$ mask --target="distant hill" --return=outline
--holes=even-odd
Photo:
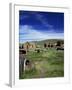
[[[40,46],[44,45],[44,43],[50,44],[48,43],[53,44],[58,42],[56,41],[61,41],[59,42],[64,43],[64,40],[62,39],[45,39],[47,40],[36,41],[32,41],[28,43],[35,43],[37,45],[42,45]],[[21,44],[21,43],[20,42],[20,44]],[[23,43],[22,42],[22,44],[23,44]]]
[[[31,41],[34,43],[40,45],[44,45],[44,43],[48,43],[47,44],[51,43],[52,44],[57,43],[57,41],[61,41],[59,42],[64,43],[64,40],[62,39],[45,39],[47,40],[35,41]]]

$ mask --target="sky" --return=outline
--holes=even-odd
[[[32,11],[26,11],[20,10],[19,13],[19,42],[21,43],[29,41],[38,41],[48,39],[63,39],[64,37],[64,13],[59,13],[61,12],[57,13],[59,12],[46,12]]]

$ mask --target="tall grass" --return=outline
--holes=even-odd
[[[33,51],[29,51],[27,54],[27,59],[29,59],[33,64],[34,62],[34,68],[30,69],[32,70],[26,71],[24,72],[20,78],[20,79],[31,78],[38,78],[53,77],[63,77],[64,75],[64,51],[58,51],[55,49],[47,49],[46,51],[42,51],[39,53]]]

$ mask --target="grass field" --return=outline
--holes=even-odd
[[[27,70],[24,71],[26,72],[23,72],[22,76],[18,77],[21,79],[25,79],[36,78],[40,78],[55,77],[63,77],[64,75],[64,51],[62,50],[57,51],[55,48],[50,48],[46,49],[42,49],[45,50],[38,53],[33,50],[28,52],[27,51],[27,56],[25,57],[31,61],[32,68],[31,68]]]

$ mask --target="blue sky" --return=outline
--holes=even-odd
[[[21,11],[23,10],[19,11],[19,41],[22,43],[28,41],[37,41],[47,39],[63,39],[64,37],[64,13],[60,13],[56,12],[58,13],[54,12],[41,12],[37,11],[39,12],[35,11]]]

